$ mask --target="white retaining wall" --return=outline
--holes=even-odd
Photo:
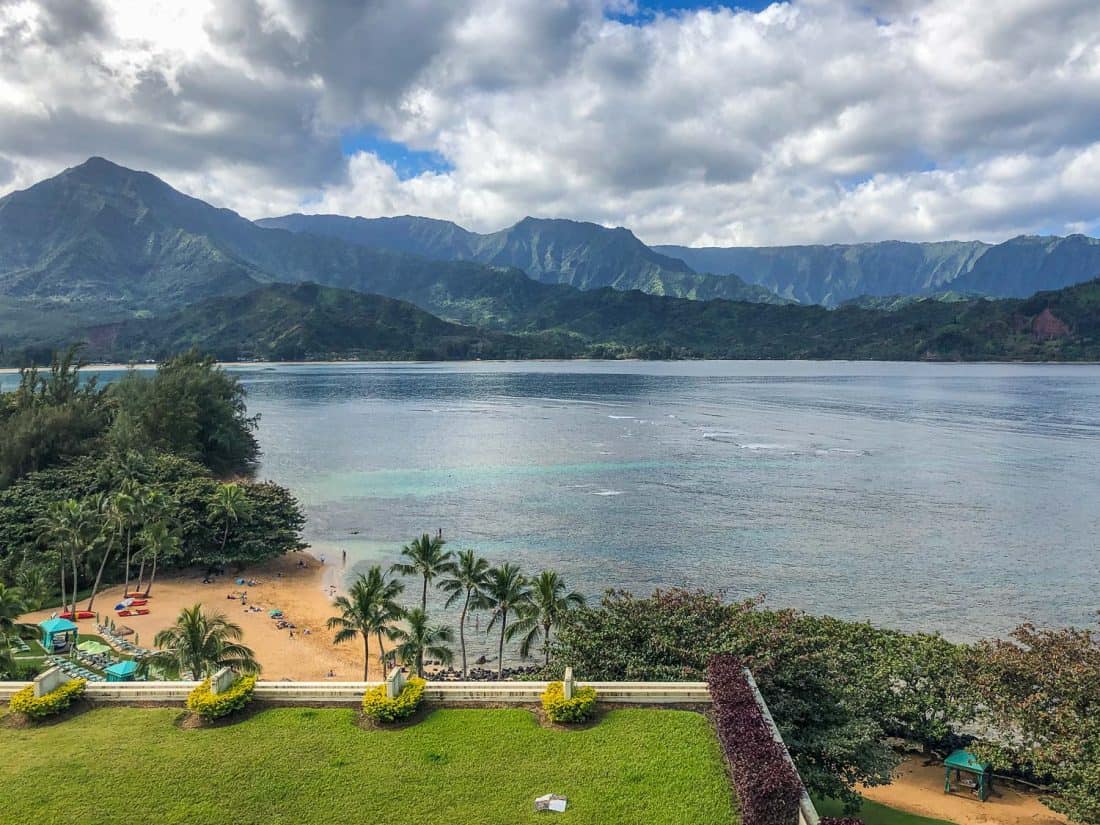
[[[427,701],[445,704],[457,703],[536,704],[548,682],[501,681],[497,682],[472,682],[427,682],[424,697]],[[667,683],[651,682],[577,682],[577,686],[591,686],[597,690],[598,701],[612,703],[673,705],[680,704],[710,704],[711,698],[704,682]],[[377,686],[380,682],[261,682],[256,684],[255,699],[284,703],[311,703],[341,705],[358,705],[367,688]],[[169,682],[89,682],[86,689],[87,698],[97,702],[182,704],[198,682],[173,681]],[[31,683],[23,682],[0,682],[0,702],[7,702],[14,693]]]

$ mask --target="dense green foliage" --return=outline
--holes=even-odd
[[[594,715],[597,698],[597,690],[591,686],[576,687],[571,698],[565,698],[564,687],[562,681],[553,681],[548,684],[540,699],[544,711],[549,720],[556,723],[578,723],[588,721]]]
[[[246,675],[239,678],[227,689],[217,694],[211,693],[211,678],[205,679],[190,692],[186,702],[188,710],[207,720],[213,720],[222,718],[247,706],[252,700],[257,679],[256,675]]]
[[[550,355],[571,356],[583,351],[582,343],[562,334],[512,335],[496,331],[487,331],[442,320],[404,301],[312,284],[273,284],[239,296],[206,300],[163,318],[127,321],[112,328],[112,334],[94,350],[102,359],[162,358],[195,345],[222,360],[308,360],[342,358],[366,360],[426,360],[519,359]]]
[[[385,683],[366,690],[362,702],[363,714],[377,723],[391,723],[409,718],[416,712],[421,703],[426,684],[423,678],[414,676],[408,680],[397,697],[389,699]]]
[[[1086,629],[1041,630],[1024,624],[1009,639],[982,643],[974,677],[983,700],[976,718],[987,729],[1012,732],[1006,737],[992,737],[979,746],[978,751],[993,762],[996,770],[1020,770],[1049,780],[1058,793],[1047,804],[1075,821],[1095,825],[1100,822],[1100,634]]]
[[[814,306],[775,306],[718,300],[703,302],[606,289],[581,292],[563,287],[540,287],[549,293],[518,298],[514,291],[469,293],[460,301],[445,300],[433,309],[442,316],[484,325],[482,330],[450,324],[400,302],[379,308],[380,298],[313,286],[272,286],[238,298],[217,298],[163,319],[123,324],[110,344],[91,351],[105,358],[162,356],[198,342],[226,358],[336,358],[417,359],[569,357],[623,358],[844,359],[913,360],[1100,360],[1100,280],[1021,300],[912,300],[891,310],[845,306],[833,311]],[[395,319],[407,321],[404,331]]]
[[[31,610],[48,602],[60,578],[62,602],[70,606],[78,591],[91,584],[90,610],[101,584],[114,581],[130,582],[136,566],[138,589],[151,590],[159,567],[245,565],[303,548],[299,535],[305,520],[297,503],[286,489],[270,483],[220,484],[214,474],[247,473],[254,467],[259,452],[240,383],[206,357],[190,353],[169,360],[152,373],[134,371],[106,389],[82,378],[74,349],[56,358],[48,373],[24,369],[17,390],[0,394],[0,538],[0,584],[18,584]],[[239,512],[226,515],[223,488],[234,490]]]
[[[58,714],[69,707],[73,701],[81,697],[86,689],[86,679],[73,679],[40,697],[34,696],[34,685],[29,685],[16,693],[10,698],[9,709],[13,712],[25,714],[33,719],[41,719]]]
[[[927,742],[942,714],[954,719],[958,700],[951,695],[959,671],[903,670],[913,648],[950,644],[936,638],[880,631],[866,625],[810,616],[792,611],[768,611],[753,602],[726,604],[707,594],[670,591],[643,600],[623,593],[609,593],[600,604],[571,612],[559,630],[553,661],[571,665],[579,678],[594,680],[704,680],[710,654],[733,653],[752,669],[808,788],[822,795],[855,803],[854,785],[858,782],[886,783],[895,759],[884,743],[886,735],[911,735]],[[925,696],[946,696],[943,708]],[[893,692],[895,680],[912,689]]]
[[[568,796],[570,806],[563,820],[576,825],[671,825],[736,822],[721,756],[706,719],[696,713],[629,709],[611,711],[589,730],[545,730],[527,709],[435,710],[417,725],[398,730],[363,731],[354,724],[356,710],[296,708],[267,709],[238,724],[202,730],[182,730],[173,723],[178,709],[105,708],[93,710],[60,725],[24,730],[5,730],[0,737],[0,797],[5,800],[5,818],[13,822],[72,822],[84,825],[110,825],[132,817],[137,804],[144,822],[221,825],[229,814],[237,825],[341,823],[379,817],[428,825],[520,825],[546,822],[547,815],[534,812],[533,799],[551,790]],[[135,743],[135,753],[119,759],[120,743]],[[57,769],[62,754],[66,768]]]
[[[560,627],[553,653],[554,668],[571,665],[579,678],[591,680],[692,680],[704,678],[707,657],[714,653],[733,653],[751,669],[809,791],[851,807],[859,802],[853,785],[885,783],[894,758],[884,745],[888,735],[917,741],[943,754],[973,738],[959,738],[966,729],[984,731],[974,746],[993,760],[998,769],[1015,771],[1050,784],[1055,793],[1047,803],[1081,823],[1100,823],[1097,792],[1100,745],[1100,639],[1095,632],[1070,628],[1047,632],[1023,625],[1010,640],[961,646],[934,635],[905,633],[788,610],[766,610],[756,601],[727,604],[708,594],[673,590],[642,599],[611,591],[600,604],[571,612]]]

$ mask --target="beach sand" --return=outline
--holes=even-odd
[[[123,598],[123,586],[110,587],[97,595],[94,607],[105,622],[108,616],[136,631],[140,645],[151,648],[156,632],[173,624],[181,609],[199,603],[208,611],[220,611],[243,628],[243,643],[252,648],[263,668],[262,677],[268,680],[318,681],[330,678],[336,681],[358,681],[363,679],[363,648],[361,640],[337,646],[332,643],[333,632],[324,627],[328,618],[334,614],[329,585],[339,586],[343,569],[330,561],[324,565],[305,552],[289,554],[259,566],[216,577],[214,584],[202,584],[201,570],[157,577],[149,601],[150,615],[119,618],[112,608]],[[289,630],[278,630],[267,611],[280,608],[288,620],[296,625],[292,639]],[[248,604],[263,608],[262,612],[248,612],[238,600],[226,599],[229,592],[247,590]],[[36,623],[48,617],[58,608],[51,608],[22,616],[21,621]],[[382,678],[372,639],[371,680]],[[95,633],[95,620],[80,621],[82,632]],[[257,580],[255,587],[235,585],[237,577]],[[298,567],[299,559],[307,563],[305,570]],[[77,603],[80,610],[86,605],[86,600]]]
[[[924,766],[922,758],[909,757],[899,767],[891,785],[860,789],[864,797],[903,811],[965,825],[1062,825],[1069,821],[1043,805],[1036,795],[1021,793],[1006,786],[995,783],[996,794],[983,803],[975,797],[943,793],[944,771],[941,765]]]

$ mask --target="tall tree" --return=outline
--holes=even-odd
[[[212,512],[217,519],[223,523],[220,550],[223,557],[230,532],[231,525],[246,519],[248,515],[248,501],[244,491],[239,484],[231,482],[219,484],[215,493],[212,504]]]
[[[418,676],[423,678],[425,655],[441,661],[444,665],[450,665],[453,660],[453,653],[449,645],[453,642],[453,630],[448,626],[430,626],[427,614],[419,608],[412,608],[404,617],[409,629],[398,627],[393,630],[392,639],[398,643],[394,651],[396,658],[405,664],[414,664]]]
[[[386,663],[382,637],[391,637],[394,623],[404,614],[397,601],[405,587],[400,581],[389,580],[378,565],[371,567],[366,575],[360,574],[345,596],[337,597],[332,604],[341,613],[328,619],[327,624],[329,629],[337,631],[333,642],[339,644],[361,637],[364,644],[364,681],[369,680],[370,641],[372,634],[377,639],[384,680],[386,676]]]
[[[549,666],[550,643],[552,628],[558,626],[568,611],[585,606],[584,596],[575,591],[567,592],[565,583],[557,572],[544,570],[531,581],[531,596],[529,601],[520,605],[517,611],[517,619],[508,629],[507,638],[510,640],[517,636],[522,636],[520,652],[523,657],[529,656],[532,648],[541,638],[544,652],[544,666]]]
[[[452,572],[454,566],[452,553],[443,549],[446,542],[441,536],[431,537],[426,533],[402,548],[401,555],[407,561],[395,563],[390,571],[409,576],[421,576],[423,581],[421,608],[426,614],[427,593],[429,584],[437,578]]]
[[[163,559],[171,559],[179,555],[180,541],[178,533],[170,529],[167,523],[163,521],[158,521],[146,525],[142,531],[143,543],[152,557],[152,567],[150,577],[143,596],[149,597],[156,576],[158,560]]]
[[[500,633],[498,649],[498,676],[502,675],[503,665],[503,649],[507,631],[509,614],[520,609],[528,603],[531,597],[531,591],[517,564],[507,563],[493,568],[488,573],[484,594],[486,607],[491,610],[491,619],[486,631],[491,631],[499,621]]]
[[[181,673],[189,672],[195,679],[203,679],[228,666],[240,673],[258,673],[261,668],[252,650],[240,643],[244,633],[240,626],[231,622],[220,612],[204,613],[201,603],[182,609],[174,625],[157,633],[153,642],[160,650],[147,660],[150,665],[158,667],[171,677],[179,677]]]
[[[61,569],[61,587],[63,608],[76,612],[75,600],[79,585],[78,569],[83,558],[100,538],[98,518],[85,500],[68,499],[53,502],[45,515],[38,522],[41,539],[47,543],[51,543],[57,548]],[[67,603],[65,563],[71,564],[72,580],[72,604]]]
[[[87,605],[86,610],[91,612],[102,580],[104,571],[123,528],[122,519],[116,507],[115,497],[105,493],[100,493],[93,497],[91,506],[99,521],[99,534],[101,541],[102,553]]]
[[[468,675],[465,627],[468,611],[484,606],[484,591],[490,566],[488,561],[478,556],[473,549],[466,549],[458,552],[453,569],[448,576],[440,581],[440,588],[450,594],[445,606],[449,608],[459,599],[463,600],[459,626],[459,630],[462,664],[462,674],[465,679]]]

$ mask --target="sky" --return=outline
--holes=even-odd
[[[187,193],[253,218],[296,211],[373,216],[411,214],[450,219],[476,231],[494,231],[527,216],[570,218],[630,228],[647,243],[735,245],[962,239],[998,241],[1020,234],[1100,234],[1100,2],[1089,0],[801,0],[778,3],[700,3],[648,0],[0,0],[0,193],[20,189],[95,155],[153,173]]]

